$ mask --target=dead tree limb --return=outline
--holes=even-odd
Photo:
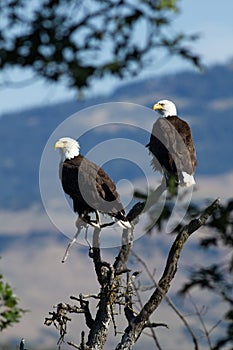
[[[216,199],[200,216],[198,219],[192,220],[189,224],[185,226],[182,230],[177,236],[170,250],[164,272],[158,284],[158,288],[155,289],[150,298],[144,305],[139,314],[129,324],[125,331],[119,344],[117,345],[116,350],[127,350],[131,349],[137,340],[140,336],[145,326],[153,312],[157,309],[161,302],[164,296],[168,291],[171,283],[176,273],[179,259],[181,251],[184,245],[192,233],[196,231],[205,224],[210,215],[212,215],[213,211],[219,206],[220,200]]]
[[[196,337],[191,327],[188,323],[186,319],[174,304],[170,298],[166,295],[164,295],[164,299],[167,303],[178,316],[181,320],[185,326],[192,338],[194,345],[194,350],[199,350],[198,342]],[[155,280],[152,273],[150,271],[145,261],[144,261],[134,252],[132,252],[132,253],[141,264],[142,264],[151,280],[154,286],[150,287],[152,289],[153,287],[158,288],[159,288],[158,284]],[[136,292],[138,292],[136,289],[135,287]],[[141,302],[141,306],[142,308],[142,304]],[[153,336],[154,338],[154,333]],[[159,349],[158,345],[157,346]]]
[[[110,302],[113,285],[112,283],[114,276],[114,270],[112,265],[106,262],[102,261],[100,249],[99,238],[101,230],[100,228],[95,228],[93,235],[93,241],[92,256],[98,280],[101,287],[99,295],[100,299],[97,312],[88,336],[87,349],[96,349],[100,350],[104,348],[108,333],[111,320],[111,302]]]

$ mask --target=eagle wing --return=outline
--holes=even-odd
[[[82,212],[87,211],[91,212],[92,211],[98,210],[104,213],[118,217],[119,212],[124,216],[124,210],[122,205],[114,183],[104,171],[94,163],[80,155],[70,160],[66,160],[63,165],[62,180],[64,191],[70,195],[74,203],[74,210],[80,213],[80,207]]]
[[[120,197],[116,189],[116,188],[115,184],[102,168],[98,168],[98,170],[96,178],[96,184],[97,190],[100,196],[105,200],[107,207],[108,207],[107,212],[110,212],[113,216],[118,215],[119,211],[124,217],[125,213],[125,212],[122,204],[120,200]]]

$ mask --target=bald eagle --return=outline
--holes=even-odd
[[[128,220],[125,215],[125,211],[121,202],[114,183],[102,168],[98,167],[95,163],[91,162],[79,153],[80,146],[76,140],[68,137],[63,137],[56,142],[55,149],[60,149],[61,159],[59,169],[60,169],[59,174],[64,192],[72,198],[73,202],[73,209],[85,222],[92,223],[89,214],[94,212],[96,215],[98,225],[98,214],[99,212],[110,215],[124,227],[129,227],[130,225]]]
[[[176,106],[172,101],[166,100],[161,100],[153,105],[153,110],[158,111],[162,118],[157,119],[154,123],[149,143],[146,145],[152,154],[153,154],[152,165],[154,169],[164,173],[165,178],[168,184],[170,177],[175,177],[178,184],[185,186],[191,186],[195,184],[194,176],[193,176],[196,166],[196,154],[191,131],[188,123],[177,116]]]

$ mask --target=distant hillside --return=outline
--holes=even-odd
[[[150,107],[155,100],[164,97],[174,100],[177,104],[180,116],[187,117],[191,123],[198,155],[198,174],[220,174],[233,170],[232,158],[233,140],[232,136],[233,124],[233,63],[223,65],[217,65],[209,68],[204,75],[193,72],[184,72],[174,75],[160,76],[123,85],[110,95],[105,97],[98,97],[85,101],[69,101],[51,106],[46,106],[4,115],[0,119],[0,137],[1,141],[0,154],[1,158],[0,173],[2,181],[0,203],[0,208],[6,208],[19,209],[40,201],[38,181],[38,172],[41,155],[45,144],[52,131],[65,119],[75,112],[92,105],[116,101],[127,101]],[[92,144],[105,138],[105,133],[98,132],[98,135],[93,134],[91,140]],[[126,171],[129,179],[134,176],[134,172]],[[115,136],[123,136],[116,131]],[[146,144],[147,136],[143,135]],[[124,168],[118,171],[125,171]]]

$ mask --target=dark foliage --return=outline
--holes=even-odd
[[[165,49],[171,54],[177,55],[192,62],[196,66],[201,67],[199,57],[193,54],[185,43],[195,40],[197,36],[193,35],[189,36],[182,33],[165,33],[164,29],[169,27],[171,20],[171,15],[178,11],[175,0],[171,1],[157,0],[141,0],[134,3],[126,0],[84,1],[56,0],[44,0],[34,3],[23,0],[7,0],[0,2],[0,12],[3,19],[0,25],[0,68],[18,67],[29,68],[37,75],[52,81],[61,81],[67,85],[79,89],[88,86],[91,78],[101,79],[106,74],[119,77],[138,75],[141,69],[150,62],[154,62],[158,49]],[[138,40],[139,33],[144,33],[142,39]]]
[[[19,322],[22,316],[22,314],[26,311],[18,307],[18,305],[19,301],[17,296],[13,293],[11,286],[3,281],[3,277],[0,273],[0,331],[2,331],[15,323]]]

